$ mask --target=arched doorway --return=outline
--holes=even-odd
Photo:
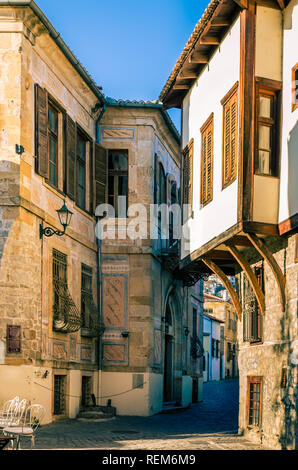
[[[164,338],[164,372],[163,383],[164,387],[163,392],[163,399],[164,403],[174,402],[176,403],[181,401],[182,389],[181,390],[182,384],[181,365],[182,361],[181,326],[181,313],[180,304],[175,289],[172,289],[167,299],[166,303],[164,321],[165,321]]]

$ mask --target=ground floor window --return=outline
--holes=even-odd
[[[247,392],[247,407],[248,421],[248,425],[253,426],[261,426],[262,402],[262,377],[257,377],[249,376],[247,383],[248,387]]]
[[[54,414],[57,415],[65,414],[66,410],[66,375],[54,375]]]

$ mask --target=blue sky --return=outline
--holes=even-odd
[[[142,2],[135,0],[36,0],[37,3],[70,48],[90,74],[96,83],[103,87],[103,93],[114,98],[144,100],[157,99],[166,81],[196,24],[210,0],[148,0]],[[179,112],[170,112],[176,126],[180,129]]]

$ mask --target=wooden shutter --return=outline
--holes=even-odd
[[[20,353],[21,351],[21,327],[16,325],[7,325],[7,353]]]
[[[35,84],[35,153],[36,157],[35,166],[36,171],[43,177],[48,178],[49,176],[49,169],[48,146],[48,96],[47,91],[42,88],[37,84]]]
[[[184,150],[183,155],[183,204],[189,204],[189,211],[186,215],[186,219],[192,216],[193,189],[193,138]]]
[[[107,150],[98,144],[94,143],[95,167],[95,210],[98,205],[106,203],[106,197],[107,175]]]
[[[238,85],[237,83],[222,101],[223,107],[223,158],[222,181],[222,187],[225,188],[236,179],[237,171],[237,161],[238,139]]]
[[[201,129],[201,205],[205,205],[211,201],[213,197],[213,113],[208,119]]]
[[[89,144],[88,142],[89,148],[89,211],[92,215],[94,212],[94,190],[93,186],[94,178],[94,157],[93,144],[91,141]]]
[[[159,158],[157,154],[155,154],[155,159],[154,163],[155,167],[154,174],[154,202],[155,204],[159,204],[160,196],[160,171]]]
[[[66,190],[67,194],[71,199],[76,200],[76,123],[66,114]]]

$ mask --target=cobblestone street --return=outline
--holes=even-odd
[[[238,397],[238,381],[232,380],[204,384],[204,402],[192,405],[189,409],[174,413],[160,414],[149,417],[128,417],[118,416],[110,420],[100,421],[63,420],[40,428],[36,440],[36,449],[99,449],[122,450],[243,450],[264,449],[237,435]],[[21,445],[22,449],[30,448],[28,440],[23,440]]]

